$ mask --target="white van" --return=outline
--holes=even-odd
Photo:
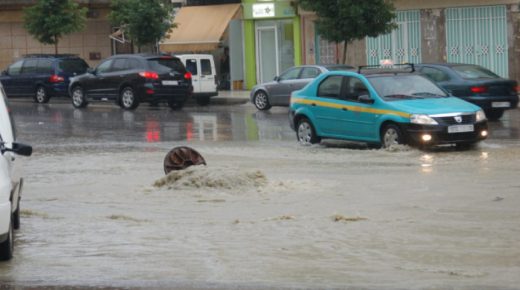
[[[199,105],[208,105],[211,97],[218,95],[217,85],[218,83],[215,64],[213,55],[209,54],[180,54],[182,55],[174,55],[179,57],[184,64],[186,68],[192,75],[193,95]]]

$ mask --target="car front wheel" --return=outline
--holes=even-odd
[[[48,103],[49,101],[49,97],[46,91],[45,87],[44,87],[40,85],[36,87],[36,89],[34,97],[34,101],[37,103],[43,104],[44,103]]]
[[[255,107],[259,110],[267,110],[271,108],[270,102],[269,101],[268,96],[264,91],[260,90],[261,91],[256,92],[254,96],[253,100]]]
[[[306,118],[301,118],[298,122],[296,133],[297,134],[297,138],[300,144],[305,145],[309,145],[319,143],[321,140],[321,138],[317,136],[314,128],[310,121]]]
[[[388,148],[394,145],[404,144],[404,139],[401,131],[397,125],[393,124],[388,124],[390,125],[385,126],[383,130],[382,129],[381,139],[382,147],[384,148]]]
[[[83,88],[80,86],[75,86],[72,90],[71,94],[72,104],[75,108],[83,108],[87,106],[89,104],[88,103],[85,96]]]
[[[500,119],[503,116],[504,110],[486,110],[485,113],[486,117],[490,120],[492,121],[496,121]]]
[[[129,110],[133,110],[137,108],[139,104],[139,102],[138,98],[133,89],[133,88],[129,87],[125,87],[121,90],[120,97],[120,104],[123,109]]]

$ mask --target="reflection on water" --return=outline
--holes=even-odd
[[[180,111],[173,111],[168,108],[153,108],[144,106],[135,111],[127,111],[111,106],[90,106],[85,109],[72,109],[69,104],[56,104],[40,105],[27,102],[12,102],[11,106],[16,125],[19,129],[20,138],[25,141],[40,144],[61,142],[66,144],[88,142],[144,142],[207,141],[211,142],[216,141],[287,140],[294,140],[294,134],[288,125],[286,109],[262,115],[255,112],[249,108],[245,110],[226,110],[226,106],[204,108],[201,113],[200,108],[186,108]],[[45,135],[41,134],[45,130]]]

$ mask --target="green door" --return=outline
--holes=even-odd
[[[446,10],[446,24],[447,38],[446,53],[448,62],[476,64],[483,66],[503,77],[508,77],[508,51],[507,30],[506,7],[502,5],[498,6],[489,6],[458,8],[450,8]]]
[[[421,40],[420,17],[420,12],[417,10],[412,10],[408,11],[397,11],[396,23],[399,27],[390,33],[373,38],[368,37],[366,41],[367,43],[367,61],[369,65],[378,65],[382,59],[392,59],[396,63],[405,63],[409,62],[416,63],[421,63]]]

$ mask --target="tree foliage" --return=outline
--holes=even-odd
[[[87,9],[78,7],[80,5],[72,0],[38,0],[36,4],[24,9],[24,27],[31,35],[41,43],[46,44],[54,45],[56,55],[58,52],[58,44],[59,40],[63,35],[68,34],[82,30],[85,26]]]
[[[139,47],[149,44],[154,44],[166,35],[169,30],[174,26],[171,22],[171,2],[164,0],[112,0],[112,10],[109,16],[112,25],[122,27],[125,33],[130,40]]]
[[[346,59],[347,45],[355,40],[360,40],[366,37],[375,37],[379,35],[388,33],[395,29],[396,25],[393,21],[395,17],[395,9],[391,0],[298,0],[299,5],[304,9],[310,11],[314,11],[318,17],[317,23],[317,31],[324,39],[338,43],[344,42],[344,48],[343,63]]]

